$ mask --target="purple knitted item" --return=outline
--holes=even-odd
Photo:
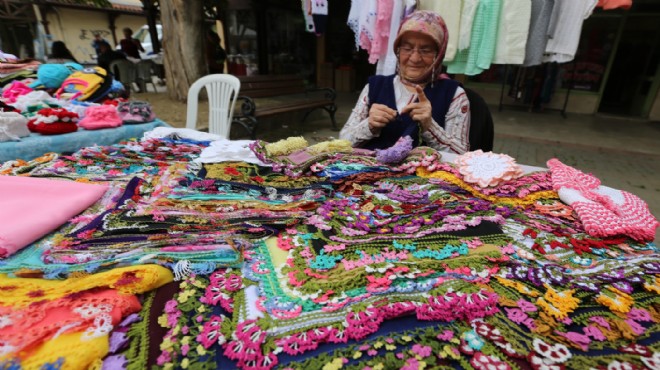
[[[376,155],[376,159],[381,163],[391,164],[392,163],[400,163],[407,157],[409,152],[413,149],[413,139],[409,136],[404,136],[399,138],[395,144],[391,147],[386,149],[375,149]]]

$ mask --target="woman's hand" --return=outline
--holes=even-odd
[[[423,90],[421,86],[417,85],[415,86],[418,97],[418,101],[409,104],[402,109],[401,114],[405,114],[408,113],[413,120],[417,122],[421,125],[423,131],[427,131],[432,123],[433,122],[432,115],[432,107],[430,102],[425,95]]]
[[[369,128],[374,134],[380,131],[384,127],[391,121],[394,120],[397,114],[396,110],[382,104],[373,104],[369,111],[368,120]]]

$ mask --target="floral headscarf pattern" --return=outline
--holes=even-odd
[[[425,10],[419,10],[412,13],[403,20],[400,27],[396,38],[393,44],[394,50],[396,54],[400,45],[402,37],[406,32],[416,32],[424,34],[432,38],[437,46],[438,54],[433,64],[433,68],[417,80],[408,82],[416,83],[425,82],[431,78],[431,74],[435,72],[435,79],[440,78],[441,72],[441,65],[446,52],[448,40],[448,34],[447,27],[443,18],[438,14],[434,12]]]

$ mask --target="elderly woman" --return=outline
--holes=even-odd
[[[416,11],[404,19],[393,45],[398,60],[397,67],[398,72],[390,76],[372,76],[364,88],[352,113],[340,133],[340,138],[351,141],[354,146],[370,149],[382,149],[392,147],[402,136],[411,136],[414,146],[426,145],[442,151],[461,153],[469,151],[469,103],[464,91],[457,81],[451,80],[441,73],[441,69],[448,38],[445,22],[438,14],[430,11]]]

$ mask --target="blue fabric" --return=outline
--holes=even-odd
[[[29,160],[36,158],[46,153],[52,152],[59,153],[74,152],[84,147],[96,145],[105,146],[115,144],[119,142],[133,138],[141,138],[144,133],[158,127],[169,127],[168,124],[160,120],[156,120],[142,124],[137,124],[123,125],[116,128],[112,128],[95,130],[89,130],[80,129],[76,132],[58,135],[44,135],[33,133],[27,137],[21,138],[21,141],[16,141],[0,142],[0,162],[18,159]]]
[[[368,149],[385,149],[393,146],[400,137],[405,136],[410,136],[413,140],[413,147],[419,146],[421,141],[419,133],[419,125],[407,114],[403,115],[397,115],[396,119],[381,130],[380,136],[365,143],[362,147]],[[435,80],[432,85],[428,84],[424,89],[424,93],[431,102],[432,106],[432,115],[434,120],[443,127],[446,114],[453,99],[456,90],[459,85],[457,81],[449,79]],[[369,79],[369,105],[376,103],[385,105],[397,111],[393,82],[395,75],[388,76],[371,76]]]

